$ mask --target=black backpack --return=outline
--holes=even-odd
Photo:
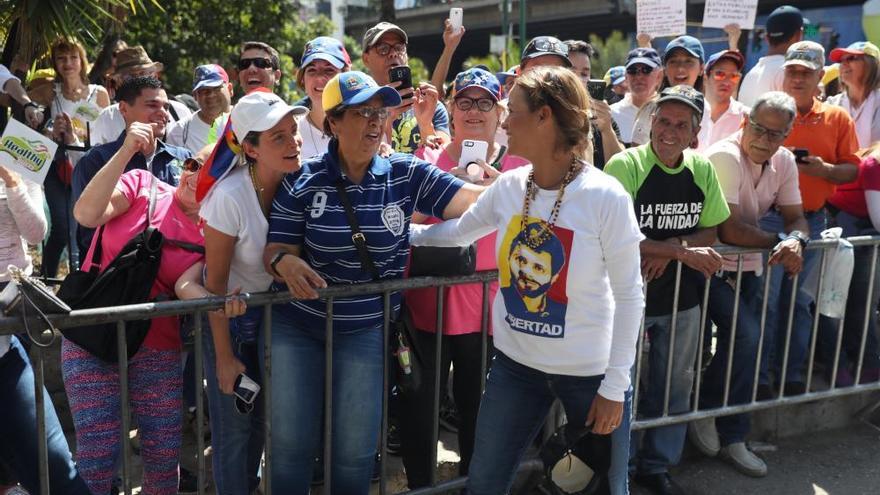
[[[100,273],[98,267],[101,259],[103,226],[99,229],[98,236],[93,253],[91,269],[87,271],[78,270],[65,278],[57,295],[74,310],[107,307],[148,302],[151,289],[158,273],[161,261],[161,250],[164,242],[171,242],[180,247],[195,252],[204,252],[202,246],[166,239],[161,232],[151,224],[155,203],[157,179],[152,177],[146,229],[132,237],[111,262]],[[118,363],[117,338],[117,322],[67,328],[60,331],[66,338],[104,361],[111,363]],[[125,321],[127,358],[131,359],[141,346],[150,328],[151,319]]]

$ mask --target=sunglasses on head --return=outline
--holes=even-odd
[[[183,170],[189,172],[198,172],[203,165],[202,161],[196,158],[187,158],[182,165]]]
[[[714,80],[719,81],[726,79],[730,79],[734,83],[738,83],[743,75],[739,72],[729,72],[722,70],[711,70],[710,73]]]
[[[640,74],[643,75],[648,75],[652,73],[654,69],[645,65],[635,65],[630,67],[626,68],[626,72],[631,75],[636,75]]]
[[[253,65],[260,69],[274,69],[274,66],[270,58],[256,57],[258,58],[243,58],[238,61],[238,70],[242,71],[248,69],[252,65]]]
[[[537,51],[544,52],[556,52],[561,53],[567,56],[569,51],[567,46],[560,42],[543,39],[537,40],[533,43],[533,49]]]

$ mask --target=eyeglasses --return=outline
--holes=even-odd
[[[840,58],[840,63],[850,63],[857,62],[863,60],[864,60],[864,55],[855,55],[851,54],[849,55],[845,55]]]
[[[567,56],[569,51],[568,47],[563,43],[554,40],[538,39],[532,45],[533,51],[561,53]]]
[[[475,105],[480,112],[489,112],[495,107],[496,103],[492,98],[480,98],[476,99],[467,97],[459,97],[454,99],[454,103],[457,108],[462,111],[470,111]]]
[[[772,130],[767,128],[750,118],[749,120],[749,124],[752,131],[758,138],[765,135],[772,142],[778,142],[784,140],[788,134],[788,131]]]
[[[730,79],[734,83],[738,83],[743,75],[739,72],[729,72],[721,70],[711,70],[710,73],[714,80],[719,81],[726,79]]]
[[[366,119],[378,118],[380,120],[384,120],[388,118],[389,112],[387,108],[383,107],[361,107],[349,109],[358,115]]]
[[[627,74],[635,76],[640,74],[643,75],[648,75],[654,72],[654,69],[648,66],[644,65],[635,65],[627,68],[626,69]]]
[[[198,172],[203,165],[202,161],[196,158],[187,158],[182,165],[183,170],[189,172],[193,173]]]
[[[252,65],[253,65],[260,69],[275,69],[274,65],[270,58],[257,57],[259,58],[243,58],[238,61],[238,70],[243,71],[247,69]]]
[[[388,55],[392,50],[399,54],[404,54],[407,52],[407,48],[406,44],[402,43],[397,43],[393,45],[386,43],[381,43],[374,46],[374,48],[379,55],[384,57]]]

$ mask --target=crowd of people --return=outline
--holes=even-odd
[[[61,144],[42,187],[0,166],[0,261],[32,274],[35,268],[26,245],[42,244],[41,276],[56,277],[65,250],[71,269],[106,268],[133,236],[151,227],[163,233],[162,260],[149,299],[228,297],[224,308],[207,314],[202,335],[215,490],[219,495],[258,493],[267,417],[272,425],[271,483],[279,492],[304,494],[324,476],[337,494],[367,494],[378,460],[384,391],[383,295],[373,294],[320,299],[318,289],[406,277],[412,248],[476,246],[476,270],[499,270],[498,280],[488,284],[488,336],[484,336],[482,283],[392,292],[391,312],[407,323],[424,372],[416,389],[396,392],[391,411],[410,490],[431,484],[435,397],[450,394],[456,408],[460,475],[468,475],[467,494],[505,494],[555,401],[581,433],[609,438],[602,490],[617,495],[628,494],[630,479],[656,494],[688,494],[668,473],[679,462],[687,437],[704,454],[721,458],[749,477],[766,476],[768,465],[748,448],[749,412],[630,432],[635,394],[640,420],[693,410],[698,373],[700,410],[807,393],[811,340],[829,383],[845,387],[880,380],[872,247],[855,247],[855,266],[843,321],[818,314],[815,278],[822,252],[804,249],[828,227],[841,226],[844,236],[877,235],[880,224],[880,49],[865,41],[830,51],[804,37],[804,17],[796,7],[782,6],[767,17],[767,52],[746,75],[738,26],[727,26],[729,48],[709,55],[700,40],[686,34],[663,44],[642,33],[622,64],[606,71],[602,94],[591,92],[593,47],[585,42],[538,35],[525,46],[519,66],[497,73],[476,66],[449,77],[450,60],[466,31],[446,22],[440,59],[429,81],[407,82],[398,69],[408,64],[406,31],[381,21],[362,35],[364,73],[355,70],[342,42],[323,35],[306,43],[295,81],[306,97],[290,105],[274,93],[281,79],[278,51],[262,41],[244,42],[232,71],[209,61],[193,69],[192,108],[168,94],[160,79],[163,66],[138,46],[118,46],[105,85],[88,84],[86,50],[76,39],[60,39],[51,45],[50,66],[31,75],[27,87],[0,65],[0,90],[19,105],[19,118]],[[65,337],[60,366],[76,432],[76,455],[72,453],[46,393],[51,493],[106,494],[114,489],[122,449],[119,370]],[[144,494],[173,494],[182,489],[180,459],[187,382],[181,357],[187,327],[176,317],[155,318],[128,367],[131,410],[139,431]],[[25,338],[0,336],[0,385],[17,407],[0,425],[0,460],[27,491],[38,493],[36,402]],[[265,383],[264,308],[247,306],[238,293],[289,292],[291,301],[271,307],[271,384]],[[272,388],[270,407],[236,393],[243,380]],[[330,472],[321,473],[325,415],[332,429]],[[327,323],[332,327],[332,384],[325,385]],[[718,254],[717,244],[764,250],[738,256]],[[486,147],[469,164],[461,161],[479,142]],[[332,391],[332,411],[323,411],[325,389]],[[235,81],[242,95],[233,105]]]

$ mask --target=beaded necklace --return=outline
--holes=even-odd
[[[532,198],[533,199],[537,196],[538,188],[534,182],[534,168],[530,171],[526,187],[526,191],[521,222],[521,232],[525,233],[524,241],[526,245],[533,249],[537,249],[551,237],[553,228],[558,218],[559,212],[566,186],[573,181],[575,177],[583,168],[582,164],[574,157],[564,178],[551,212],[550,218],[546,223],[543,219],[539,219],[540,227],[534,227],[527,232],[528,221]]]

